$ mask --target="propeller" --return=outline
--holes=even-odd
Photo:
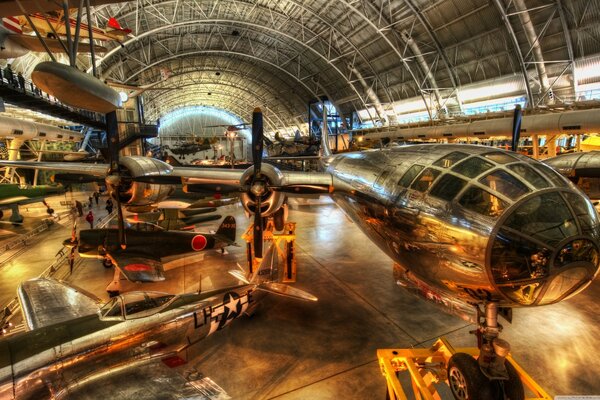
[[[516,104],[514,112],[512,130],[512,135],[511,150],[515,152],[518,148],[520,136],[522,117],[522,112],[520,104]]]
[[[109,158],[110,168],[109,173],[106,179],[107,188],[110,188],[112,197],[116,200],[116,203],[118,215],[118,240],[121,248],[126,249],[126,241],[123,214],[120,198],[120,193],[122,178],[119,162],[119,153],[120,149],[119,142],[119,137],[116,111],[113,111],[106,114],[107,137]]]
[[[262,196],[266,190],[265,182],[262,179],[261,170],[263,146],[263,117],[260,108],[256,108],[253,112],[252,121],[252,152],[254,171],[250,190],[255,195],[256,199],[254,218],[254,232],[253,236],[254,252],[255,257],[262,258],[263,242],[263,224],[261,208],[261,204]]]

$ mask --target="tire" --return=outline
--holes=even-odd
[[[102,261],[103,266],[108,269],[109,267],[110,269],[113,265],[112,261],[108,258],[104,258]]]
[[[109,296],[109,298],[113,298],[114,297],[119,296],[120,292],[118,291],[107,291],[107,292]]]
[[[456,400],[490,400],[495,398],[494,394],[498,392],[494,390],[492,383],[481,371],[477,361],[471,356],[465,353],[456,353],[450,359],[448,363],[448,384],[453,395]]]

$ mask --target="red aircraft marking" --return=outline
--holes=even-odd
[[[130,264],[122,268],[128,271],[136,272],[143,271],[150,271],[154,269],[150,266],[143,264]]]
[[[205,236],[201,235],[197,235],[193,237],[191,244],[193,250],[195,251],[199,251],[203,250],[206,246],[207,244],[207,240]]]

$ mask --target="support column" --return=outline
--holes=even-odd
[[[46,140],[42,140],[41,143],[37,159],[37,163],[41,161],[43,156],[43,153],[46,147]],[[35,169],[34,173],[33,186],[37,186],[38,182],[39,170]]]
[[[532,137],[533,153],[532,155],[535,160],[539,159],[539,139],[537,134],[533,134]]]
[[[7,142],[8,150],[8,161],[17,161],[20,157],[20,148],[23,144],[23,139],[13,139]],[[15,168],[7,168],[5,172],[5,178],[10,180],[12,183],[14,178],[15,172]]]

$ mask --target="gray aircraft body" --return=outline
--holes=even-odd
[[[160,359],[173,355],[229,324],[235,318],[242,315],[253,303],[252,286],[244,285],[237,287],[199,294],[170,295],[164,293],[142,292],[130,292],[114,298],[96,313],[85,315],[66,321],[38,327],[28,332],[0,340],[0,399],[30,399],[63,398],[88,382],[107,374],[135,359],[139,362],[153,358]]]
[[[110,378],[111,374],[144,363],[163,360],[167,364],[183,350],[230,324],[235,319],[245,314],[251,314],[262,295],[259,290],[304,300],[317,301],[315,297],[298,289],[274,282],[278,275],[276,254],[271,249],[260,269],[248,280],[239,270],[231,273],[245,284],[211,291],[178,295],[156,292],[129,292],[113,298],[102,306],[93,298],[78,289],[50,279],[37,279],[24,282],[19,289],[19,296],[28,331],[0,339],[0,399],[29,399],[66,398],[99,378]],[[126,381],[118,385],[127,385]]]

